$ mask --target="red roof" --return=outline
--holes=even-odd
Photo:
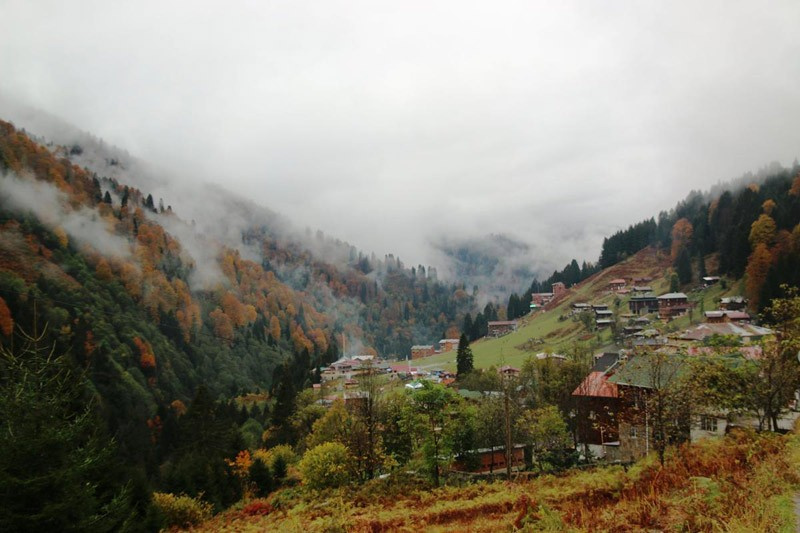
[[[615,398],[619,397],[618,388],[616,384],[607,382],[608,378],[605,372],[594,371],[590,373],[577,388],[573,391],[572,395],[576,396],[599,397]]]
[[[609,284],[626,284],[626,280],[621,278],[617,278],[619,279],[614,279],[609,282]]]

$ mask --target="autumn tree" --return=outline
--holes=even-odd
[[[10,337],[13,331],[14,323],[11,312],[6,303],[4,299],[0,296],[0,332],[3,336]]]
[[[761,293],[763,287],[766,281],[772,261],[772,257],[766,244],[761,241],[755,248],[748,260],[746,271],[746,293],[749,300],[749,304],[752,309],[758,309],[760,303]]]
[[[690,221],[685,218],[680,218],[673,226],[671,234],[672,238],[671,257],[673,264],[677,259],[681,248],[688,248],[692,239],[693,231],[693,227]]]

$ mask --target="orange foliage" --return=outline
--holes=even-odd
[[[275,316],[272,316],[270,320],[269,330],[271,335],[273,339],[277,341],[281,338],[281,328],[279,319]]]
[[[0,333],[7,337],[10,336],[13,331],[14,322],[9,309],[4,299],[0,296]]]
[[[63,228],[59,226],[57,226],[52,230],[61,247],[65,249],[68,245],[69,241],[67,234]]]
[[[253,462],[252,458],[248,450],[243,450],[239,452],[234,460],[226,460],[226,462],[232,469],[234,474],[238,477],[244,479],[248,476],[250,467],[252,466]]]
[[[173,410],[176,414],[179,417],[183,415],[187,412],[187,408],[182,401],[178,399],[173,401],[170,405]]]
[[[95,268],[97,276],[100,280],[108,282],[113,279],[113,274],[109,265],[105,258],[100,258]]]
[[[85,354],[87,358],[92,355],[92,354],[96,349],[96,345],[94,339],[93,333],[91,330],[87,330],[84,342],[84,348]]]
[[[794,178],[791,188],[789,192],[790,195],[796,196],[800,196],[800,174]]]
[[[156,359],[151,347],[147,342],[138,337],[134,337],[133,341],[139,350],[140,352],[140,367],[144,370],[156,368]]]
[[[760,242],[748,259],[746,270],[746,291],[749,303],[752,309],[757,309],[759,303],[761,291],[766,279],[772,260],[772,256],[766,244]]]
[[[233,325],[230,319],[223,310],[218,307],[210,313],[209,316],[213,323],[213,328],[214,334],[223,340],[225,340],[229,343],[233,343],[234,333]]]
[[[680,218],[674,225],[672,229],[672,236],[671,259],[674,262],[677,258],[682,247],[689,245],[693,234],[693,227],[690,221],[685,218]]]

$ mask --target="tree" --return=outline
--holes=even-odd
[[[133,517],[126,477],[115,464],[116,446],[104,434],[82,375],[73,368],[68,358],[55,352],[55,346],[41,347],[43,336],[33,337],[21,332],[21,342],[15,351],[0,347],[0,440],[0,529],[7,531],[113,531],[132,526]]]
[[[349,482],[351,469],[349,464],[352,459],[346,447],[338,442],[327,442],[312,448],[305,453],[298,466],[302,476],[304,485],[310,489],[317,490],[339,487]]]
[[[672,237],[671,254],[671,258],[674,263],[676,261],[680,252],[681,248],[688,248],[690,245],[693,233],[693,227],[690,221],[686,218],[680,218],[673,226],[671,236]]]
[[[687,439],[689,434],[690,416],[696,390],[691,384],[689,369],[681,356],[655,352],[646,352],[627,361],[617,374],[619,382],[634,386],[624,388],[631,396],[624,398],[627,402],[641,407],[631,410],[632,416],[631,423],[649,427],[651,433],[645,437],[652,440],[652,447],[657,453],[660,461],[663,466],[667,446]]]
[[[440,485],[440,470],[443,464],[447,463],[452,456],[452,451],[449,447],[450,441],[445,437],[451,430],[451,412],[458,404],[460,399],[453,390],[424,380],[422,388],[414,391],[411,396],[412,408],[416,414],[421,417],[421,423],[418,429],[422,432],[423,454],[431,476],[436,486]]]
[[[690,283],[692,280],[692,268],[690,255],[686,247],[682,247],[679,251],[675,265],[676,270],[680,283],[684,285]]]
[[[462,333],[459,342],[456,359],[457,365],[457,378],[463,378],[468,373],[472,371],[474,367],[474,359],[466,334]]]
[[[531,446],[534,458],[538,464],[540,470],[544,470],[546,461],[549,457],[570,447],[572,440],[565,421],[558,409],[554,406],[547,406],[542,408],[525,410],[517,420],[516,425],[524,443]]]
[[[271,492],[274,486],[274,481],[272,473],[268,465],[261,459],[258,458],[253,461],[253,462],[249,469],[248,476],[250,483],[252,484],[255,495],[259,497],[265,497]]]

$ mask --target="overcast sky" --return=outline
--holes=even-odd
[[[767,2],[588,2],[425,2],[335,1],[117,2],[0,0],[0,90],[55,114],[138,156],[195,179],[216,181],[286,215],[299,224],[319,229],[379,254],[395,251],[409,264],[431,260],[425,242],[442,234],[462,236],[506,232],[539,246],[536,260],[561,265],[571,258],[596,260],[603,235],[671,207],[689,192],[777,161],[787,165],[800,154],[800,1]]]

